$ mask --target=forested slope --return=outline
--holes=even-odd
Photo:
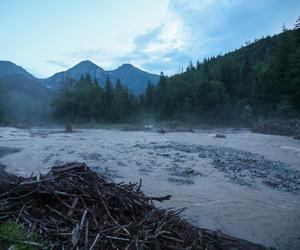
[[[285,31],[278,35],[265,37],[239,49],[221,56],[214,57],[207,59],[194,65],[190,63],[185,72],[167,78],[162,75],[157,87],[149,86],[143,99],[145,107],[162,119],[186,119],[190,118],[202,120],[233,120],[246,122],[261,118],[278,117],[287,118],[298,117],[300,110],[300,29]]]

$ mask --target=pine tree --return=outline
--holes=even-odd
[[[196,65],[196,69],[199,70],[200,70],[201,66],[201,62],[200,64],[199,60],[197,60]]]
[[[197,68],[195,68],[192,61],[190,61],[189,65],[186,70],[188,72],[193,71]]]
[[[154,91],[154,87],[150,82],[149,80],[148,83],[145,93],[145,102],[146,110],[150,111],[152,109],[153,105],[153,99]]]
[[[161,72],[159,81],[155,91],[155,96],[153,105],[154,105],[156,110],[162,109],[161,108],[163,104],[166,97],[167,85],[167,81],[166,77],[165,77],[163,72]]]
[[[108,108],[110,108],[112,104],[113,100],[114,92],[113,86],[109,77],[108,75],[106,78],[106,80],[104,90],[104,95],[107,109]]]
[[[159,82],[156,88],[154,102],[154,106],[157,111],[159,117],[162,119],[166,118],[168,113],[167,114],[167,109],[169,109],[170,103],[170,102],[167,91],[167,78],[165,77],[163,72],[161,72]]]
[[[248,99],[251,97],[252,93],[252,85],[251,87],[252,81],[252,74],[253,76],[252,66],[250,62],[249,56],[246,54],[244,58],[243,66],[242,67],[241,72],[240,79],[237,92],[238,92],[239,98],[244,99]]]
[[[203,63],[202,72],[203,78],[207,80],[211,80],[212,77],[211,74],[209,66],[209,62],[208,59],[204,59]]]
[[[296,30],[300,29],[300,16],[299,16],[296,22],[294,29]]]

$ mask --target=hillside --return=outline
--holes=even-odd
[[[28,125],[33,122],[36,123],[44,121],[48,119],[50,110],[50,91],[41,84],[39,80],[34,77],[21,67],[6,61],[0,61],[0,123],[8,121],[17,124],[26,124]]]
[[[0,61],[0,77],[8,76],[13,75],[21,75],[29,78],[34,77],[24,69],[21,67],[9,61]]]
[[[265,37],[232,52],[207,59],[194,65],[190,63],[185,72],[169,77],[161,77],[160,83],[152,90],[147,90],[145,97],[153,101],[146,103],[146,109],[151,110],[161,119],[191,119],[197,121],[223,121],[249,123],[259,119],[274,118],[296,118],[300,116],[300,29],[285,31],[278,35]]]
[[[30,125],[32,122],[36,123],[43,122],[48,119],[49,114],[50,110],[50,92],[44,87],[36,80],[27,78],[21,75],[9,75],[11,76],[0,77],[0,84],[1,94],[0,106],[5,115],[5,118],[9,121],[13,123]]]

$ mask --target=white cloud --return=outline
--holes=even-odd
[[[137,36],[134,41],[133,48],[130,50],[116,50],[100,48],[88,49],[84,49],[70,53],[65,54],[66,57],[78,60],[84,60],[88,59],[93,61],[104,68],[112,68],[124,63],[130,63],[143,69],[151,71],[154,73],[159,73],[163,71],[167,73],[174,73],[174,68],[178,69],[182,62],[179,63],[178,58],[186,60],[185,52],[189,45],[190,37],[191,36],[190,31],[181,18],[174,12],[169,9],[169,11],[160,25],[149,29],[144,33]]]
[[[147,45],[142,49],[146,52],[157,52],[159,51],[164,52],[170,50],[176,50],[181,51],[185,49],[189,39],[190,34],[189,30],[185,26],[181,18],[174,13],[170,12],[163,23],[159,28],[156,36],[149,40]]]
[[[59,60],[46,60],[45,62],[52,65],[62,68],[66,68],[70,67],[63,61]]]
[[[149,28],[143,33],[135,37],[132,47],[121,50],[116,48],[111,50],[100,48],[78,51],[71,55],[83,59],[89,59],[104,67],[115,67],[123,63],[131,63],[137,66],[154,73],[159,73],[161,70],[168,74],[174,73],[180,68],[188,64],[190,60],[201,60],[205,57],[215,56],[221,53],[224,53],[239,47],[247,41],[272,33],[274,23],[281,27],[281,19],[285,16],[289,16],[290,14],[271,16],[275,21],[270,22],[269,16],[261,13],[266,13],[269,9],[271,5],[273,9],[282,9],[285,5],[279,2],[275,4],[271,0],[259,1],[231,0],[170,0],[167,13],[158,25]]]
[[[189,10],[192,11],[200,12],[204,12],[211,8],[215,8],[216,6],[229,7],[234,5],[242,1],[243,0],[177,0],[170,3],[179,5],[184,6],[184,8]]]

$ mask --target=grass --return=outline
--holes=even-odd
[[[4,223],[0,225],[0,250],[8,249],[13,250],[32,250],[39,249],[38,246],[42,246],[40,244],[36,242],[38,239],[37,235],[32,232],[28,232],[23,226],[11,220],[9,220]]]

